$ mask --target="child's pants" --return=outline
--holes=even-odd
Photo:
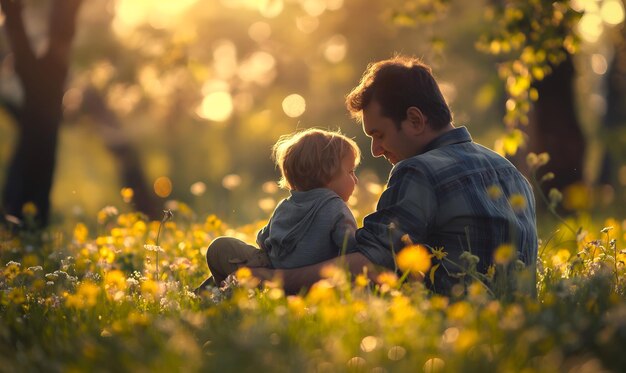
[[[239,267],[266,267],[271,268],[272,266],[266,252],[233,237],[218,237],[212,242],[207,250],[206,255],[207,263],[216,284],[220,286],[221,282],[225,280],[227,276],[235,272]]]

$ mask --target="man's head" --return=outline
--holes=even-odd
[[[384,156],[393,164],[419,153],[427,143],[452,126],[452,114],[429,67],[416,58],[398,56],[390,59],[370,64],[363,75],[359,85],[350,92],[346,99],[346,105],[352,116],[362,121],[365,133],[372,138],[372,154],[377,157]]]

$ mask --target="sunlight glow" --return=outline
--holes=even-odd
[[[599,38],[603,31],[603,25],[602,18],[598,14],[592,13],[586,13],[581,19],[578,24],[578,28],[581,36],[584,40],[592,43],[596,42]]]
[[[301,96],[297,94],[288,95],[283,101],[282,106],[283,110],[287,116],[294,118],[301,116],[305,112],[306,108],[306,103],[305,99]]]
[[[328,61],[332,63],[336,63],[341,62],[345,58],[347,51],[347,47],[348,43],[346,38],[342,35],[338,34],[329,39],[324,50],[324,56]]]
[[[322,15],[325,11],[327,6],[326,1],[322,0],[301,0],[301,5],[304,11],[311,16],[316,17]]]
[[[600,13],[603,20],[607,23],[611,25],[616,25],[622,23],[624,20],[624,7],[622,1],[616,0],[605,0],[601,7]]]
[[[213,57],[214,61],[213,66],[216,74],[219,78],[227,80],[231,78],[236,74],[237,68],[237,46],[230,40],[225,39],[217,42],[213,50]]]
[[[253,40],[259,43],[265,41],[270,37],[272,32],[271,27],[268,23],[264,22],[255,22],[249,27],[248,32],[249,37]]]
[[[276,75],[275,67],[276,63],[275,57],[266,52],[258,51],[253,53],[239,65],[238,75],[241,80],[248,82],[253,82],[263,86],[270,84],[274,79]]]
[[[258,0],[256,1],[260,14],[267,18],[273,18],[279,15],[283,11],[284,7],[284,0]]]
[[[343,7],[344,3],[344,0],[326,0],[326,8],[329,10],[337,10]]]
[[[158,29],[171,28],[175,27],[179,22],[182,15],[192,6],[198,1],[196,0],[179,0],[175,1],[167,0],[117,0],[115,7],[115,17],[113,21],[113,25],[114,31],[120,35],[126,35],[142,24],[148,23],[153,27]]]
[[[232,8],[242,8],[252,10],[256,10],[263,16],[267,18],[273,18],[279,15],[283,11],[284,7],[284,0],[221,0],[221,2],[224,6]]]
[[[306,34],[308,34],[314,31],[318,28],[319,24],[319,22],[318,18],[309,16],[303,16],[301,17],[297,17],[296,20],[296,27],[302,32]]]
[[[269,197],[265,198],[263,198],[258,201],[258,205],[265,213],[269,213],[274,210],[276,206],[276,202],[273,198]]]
[[[457,90],[454,84],[452,83],[445,82],[441,82],[439,85],[443,95],[446,101],[450,104],[454,102],[456,98],[457,94]]]
[[[602,75],[606,73],[608,68],[608,64],[606,58],[601,54],[596,54],[598,53],[591,55],[591,65],[593,72],[599,75]]]
[[[274,181],[268,181],[262,184],[262,190],[266,193],[270,194],[274,194],[279,191],[279,187],[277,183]]]
[[[221,122],[226,121],[231,116],[233,109],[233,102],[230,93],[223,91],[218,91],[207,94],[202,101],[200,107],[196,110],[196,114],[202,118],[212,121]]]

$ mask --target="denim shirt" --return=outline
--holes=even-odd
[[[492,262],[494,250],[503,243],[511,243],[517,248],[518,258],[528,265],[535,265],[537,254],[537,240],[534,196],[530,184],[510,162],[496,153],[474,142],[465,127],[459,127],[445,133],[431,142],[422,153],[397,163],[391,170],[387,188],[382,194],[375,212],[365,217],[363,227],[356,232],[357,250],[376,264],[395,270],[395,254],[403,248],[401,237],[407,233],[413,243],[424,244],[433,248],[443,247],[448,254],[447,258],[457,263],[463,251],[468,251],[479,257],[478,270],[485,272]],[[457,280],[448,273],[458,272],[453,265],[435,272],[435,284],[426,283],[438,292],[447,292]],[[510,200],[512,195],[520,202],[522,195],[524,203],[511,205]]]

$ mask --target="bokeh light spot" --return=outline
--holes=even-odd
[[[325,12],[326,8],[326,1],[320,0],[301,0],[301,5],[304,11],[311,16],[316,17],[321,15]]]
[[[335,35],[329,39],[324,50],[324,56],[329,62],[333,63],[337,63],[342,61],[346,57],[348,43],[346,38],[342,35],[337,34],[339,35]]]
[[[258,10],[261,15],[267,18],[273,18],[279,15],[283,11],[284,7],[284,0],[261,0],[257,2],[258,6]]]
[[[162,198],[166,198],[171,194],[172,190],[172,184],[171,179],[165,176],[161,177],[157,178],[154,183],[154,190],[156,195]]]
[[[253,40],[257,42],[262,42],[268,39],[271,35],[271,27],[268,23],[264,22],[255,22],[249,27],[248,32],[249,37]]]
[[[305,16],[300,17],[296,18],[296,25],[299,30],[304,33],[307,34],[311,33],[317,29],[319,25],[319,21],[317,17]]]
[[[225,189],[231,190],[235,189],[241,185],[242,181],[242,179],[240,175],[234,174],[230,174],[225,176],[222,180],[222,184]]]
[[[200,106],[196,111],[197,115],[204,119],[210,120],[211,121],[222,122],[226,120],[231,116],[233,109],[233,103],[231,95],[227,92],[220,91],[222,92],[214,92],[206,95],[203,100]]]
[[[582,38],[587,41],[591,43],[596,42],[599,38],[603,31],[603,27],[602,18],[598,14],[590,13],[586,13],[581,19],[578,24],[578,29]]]
[[[596,54],[598,53],[591,55],[591,65],[592,69],[596,74],[601,75],[605,74],[608,68],[608,64],[606,58],[601,54]]]
[[[206,191],[206,184],[203,182],[199,181],[194,183],[190,186],[190,192],[195,196],[202,196]]]
[[[603,20],[607,23],[613,25],[618,25],[624,21],[624,7],[621,1],[617,0],[605,0],[601,7],[600,13]]]
[[[258,206],[266,213],[268,213],[272,211],[276,206],[276,202],[273,198],[269,197],[265,198],[263,198],[258,201]]]
[[[288,95],[283,101],[282,106],[283,110],[287,116],[294,118],[301,116],[305,112],[306,108],[306,103],[305,99],[301,96],[297,94]]]

